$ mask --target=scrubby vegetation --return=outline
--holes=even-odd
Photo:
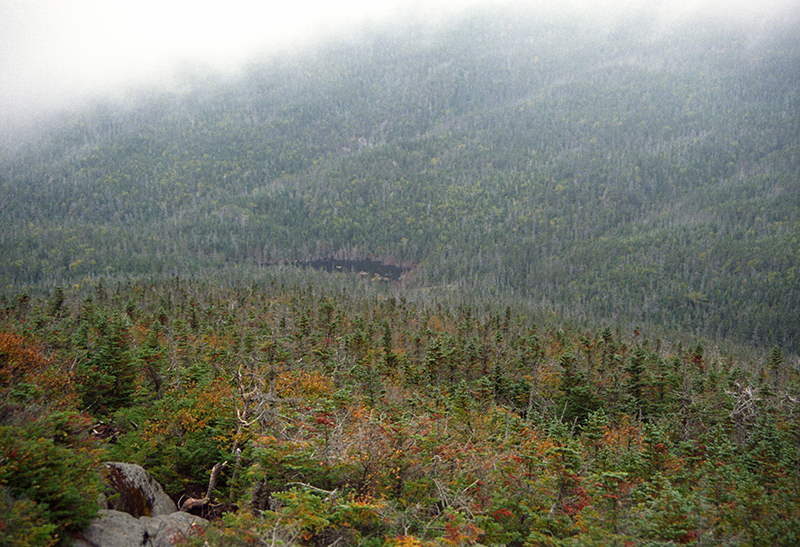
[[[32,526],[28,544],[40,545],[85,523],[91,512],[97,480],[74,481],[73,476],[95,477],[97,458],[138,462],[156,475],[173,498],[203,496],[212,465],[228,462],[213,494],[217,520],[199,541],[222,545],[329,545],[338,539],[346,544],[445,545],[471,544],[544,545],[795,544],[800,523],[800,441],[797,367],[788,365],[779,349],[765,354],[736,354],[701,345],[675,346],[642,333],[599,326],[595,330],[554,325],[524,309],[479,309],[450,302],[412,301],[379,283],[346,274],[328,274],[309,284],[284,285],[273,277],[243,287],[182,279],[94,287],[93,291],[58,291],[46,298],[6,302],[3,315],[3,450],[0,472],[10,516],[3,517],[6,529],[22,518]],[[88,423],[105,424],[103,438],[87,439]]]

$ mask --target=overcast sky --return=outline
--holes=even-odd
[[[416,18],[434,22],[472,9],[490,0],[330,0],[323,2],[311,0],[248,1],[240,0],[136,0],[0,0],[0,124],[13,124],[63,105],[133,86],[166,80],[179,64],[205,66],[221,70],[233,70],[254,53],[290,47],[301,47],[323,37],[350,32],[364,24],[375,25]],[[654,9],[664,21],[700,13],[735,19],[762,26],[800,14],[800,0],[519,0],[515,2],[571,16],[613,21],[617,15],[646,6]]]

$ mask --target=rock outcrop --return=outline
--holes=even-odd
[[[159,547],[172,547],[182,539],[199,533],[209,523],[206,519],[178,510],[173,500],[167,496],[160,484],[144,469],[138,465],[118,462],[107,462],[104,476],[109,489],[108,496],[102,500],[100,514],[81,535],[72,539],[74,547],[129,547],[136,546]]]
[[[116,462],[106,462],[104,475],[107,485],[120,496],[112,496],[106,508],[127,513],[135,517],[167,515],[176,512],[178,508],[173,500],[167,496],[160,484],[153,478],[151,474],[140,466],[135,464]]]
[[[197,534],[208,524],[208,520],[182,512],[177,512],[167,515],[137,518],[125,512],[103,509],[100,514],[84,532],[81,538],[73,539],[73,547],[128,547],[137,546],[160,547],[172,547],[182,539]]]

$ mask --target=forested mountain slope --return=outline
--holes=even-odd
[[[188,76],[171,91],[144,92],[130,103],[97,105],[53,122],[51,129],[4,152],[0,172],[0,281],[6,292],[81,283],[101,276],[214,271],[324,258],[373,258],[415,267],[406,283],[444,286],[461,293],[488,296],[512,294],[572,316],[661,325],[718,338],[731,337],[745,343],[800,351],[800,244],[800,47],[793,33],[754,36],[741,29],[700,24],[654,28],[641,21],[613,30],[517,16],[480,14],[444,28],[367,33],[314,50],[264,58],[236,77]]]

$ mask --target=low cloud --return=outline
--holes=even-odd
[[[59,108],[135,86],[156,85],[170,80],[179,65],[233,72],[249,58],[261,52],[300,48],[332,36],[346,34],[363,25],[387,25],[397,21],[439,21],[482,5],[490,5],[489,0],[387,1],[347,0],[341,3],[304,0],[259,3],[236,0],[197,3],[165,0],[126,2],[103,0],[7,0],[0,4],[0,124],[11,127]],[[531,0],[506,3],[569,17],[587,17],[611,23],[640,9],[650,9],[663,24],[694,16],[719,17],[746,23],[762,29],[800,11],[800,0],[593,0]]]

